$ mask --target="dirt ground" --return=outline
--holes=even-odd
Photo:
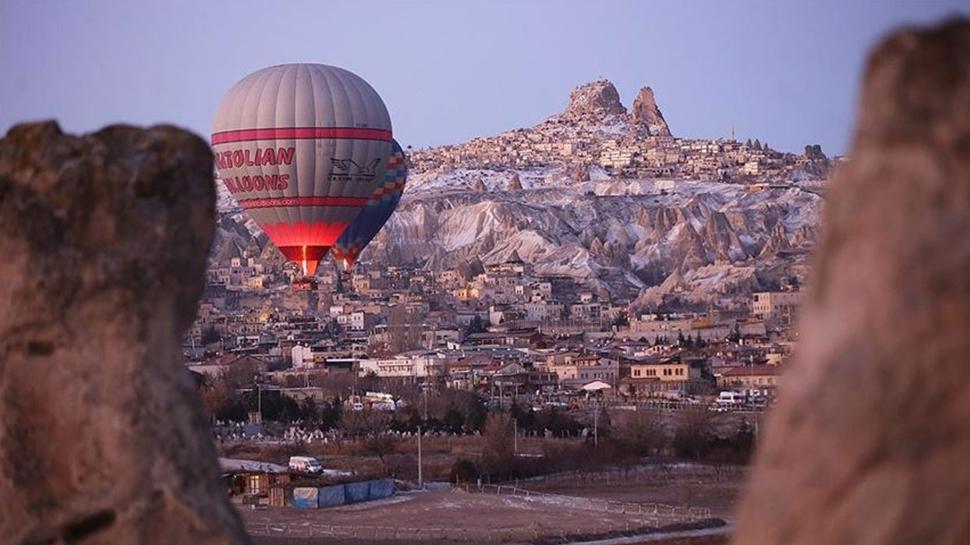
[[[538,487],[526,487],[548,493],[639,503],[653,502],[678,506],[687,506],[709,508],[712,516],[726,520],[731,520],[733,511],[744,482],[737,478],[723,478],[718,480],[708,479],[691,482],[649,483],[636,483],[625,485],[613,485],[598,487],[546,486]]]
[[[334,544],[361,545],[365,543],[400,545],[423,543],[473,543],[565,543],[577,541],[579,536],[629,534],[658,526],[655,520],[633,514],[607,513],[577,508],[553,501],[442,490],[430,492],[404,493],[386,500],[319,510],[303,510],[288,508],[264,508],[240,511],[257,545],[311,545]],[[609,494],[626,496],[637,501],[658,501],[648,492],[638,492],[632,488],[618,491],[581,490],[586,497],[605,497]],[[670,544],[719,544],[724,537],[713,536],[674,540]],[[669,543],[653,539],[650,543]]]

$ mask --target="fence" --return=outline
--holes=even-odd
[[[471,493],[495,494],[501,496],[511,496],[530,501],[577,509],[636,516],[636,521],[654,524],[670,524],[695,522],[711,518],[711,512],[709,508],[675,506],[657,503],[626,502],[622,501],[551,494],[525,489],[514,485],[467,484],[456,485],[456,489]]]
[[[573,527],[565,522],[554,529],[534,525],[502,528],[500,524],[495,527],[410,527],[331,525],[301,522],[247,522],[247,531],[251,536],[271,537],[304,538],[308,539],[327,538],[357,539],[363,541],[406,540],[413,542],[447,541],[454,542],[498,543],[533,540],[557,537],[564,543],[593,538],[632,536],[652,533],[656,530],[631,521],[621,525],[614,524],[608,531],[591,533],[588,525],[577,522]],[[711,528],[700,528],[694,532],[709,532]],[[712,526],[719,532],[723,532],[720,526]],[[682,528],[675,532],[684,532]]]
[[[656,464],[591,471],[571,471],[549,474],[515,481],[515,485],[523,485],[539,487],[549,486],[577,488],[628,484],[689,482],[701,480],[741,479],[747,474],[744,466],[687,464],[679,464]]]
[[[250,535],[267,537],[272,536],[292,538],[339,538],[377,541],[384,540],[404,539],[414,542],[439,540],[494,543],[537,539],[552,536],[561,536],[564,542],[572,541],[565,537],[589,534],[588,526],[577,523],[575,527],[563,526],[553,530],[535,525],[511,528],[491,527],[411,527],[331,525],[300,522],[283,522],[277,523],[247,522],[247,530]],[[623,526],[614,526],[610,532],[636,532],[642,529],[641,525],[629,523]]]

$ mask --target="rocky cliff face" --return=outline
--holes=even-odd
[[[206,253],[213,236],[214,200],[212,155],[204,140],[173,127],[136,128],[117,125],[83,137],[64,135],[54,122],[14,127],[0,142],[0,273],[0,463],[0,535],[5,543],[165,544],[174,543],[231,544],[248,542],[240,521],[224,494],[213,448],[193,381],[180,360],[180,339],[192,320],[203,284]]]
[[[558,120],[565,122],[594,125],[605,123],[614,118],[619,118],[627,114],[626,108],[622,105],[618,91],[612,83],[606,80],[599,80],[578,87],[571,92],[567,109],[556,116]]]
[[[568,275],[599,283],[619,296],[634,298],[644,289],[662,284],[668,276],[708,266],[707,276],[689,276],[688,288],[680,292],[686,300],[734,305],[753,287],[770,287],[786,274],[804,275],[805,256],[779,256],[779,251],[794,247],[800,229],[815,229],[822,198],[796,187],[752,192],[741,186],[694,182],[619,181],[609,180],[573,185],[563,182],[540,186],[547,177],[523,178],[524,190],[483,193],[462,189],[460,173],[450,183],[451,191],[416,191],[409,194],[369,248],[365,257],[381,263],[445,269],[479,258],[486,263],[504,261],[514,250],[541,273]],[[655,289],[639,301],[645,306],[656,304],[675,292]],[[705,284],[716,283],[718,269],[725,282],[720,293]],[[801,240],[796,244],[807,250],[812,240]],[[502,186],[501,174],[496,174],[495,186]],[[736,285],[726,281],[737,277]]]
[[[653,91],[649,86],[641,89],[638,93],[634,101],[631,113],[631,120],[635,125],[646,128],[649,134],[655,136],[671,136],[670,130],[656,102]]]
[[[851,163],[833,178],[812,286],[804,310],[797,357],[784,379],[779,406],[772,412],[739,516],[734,543],[746,545],[817,545],[863,543],[872,545],[961,544],[970,536],[970,471],[967,467],[970,377],[970,274],[970,152],[970,21],[962,20],[929,30],[903,30],[880,44],[868,61]]]

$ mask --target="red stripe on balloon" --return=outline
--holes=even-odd
[[[365,206],[368,199],[360,197],[307,196],[301,197],[262,198],[242,200],[238,201],[241,206],[246,209],[258,208],[277,207],[316,206],[361,207]]]
[[[329,223],[325,222],[305,222],[300,221],[293,223],[270,223],[260,226],[277,247],[332,247],[346,228],[348,224],[344,222]]]
[[[358,139],[388,141],[392,141],[392,131],[382,129],[345,127],[279,127],[275,128],[247,129],[226,131],[211,134],[211,144],[217,144],[263,140],[294,139]]]

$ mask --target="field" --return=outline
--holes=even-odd
[[[445,484],[455,460],[482,460],[484,448],[496,448],[486,435],[431,436],[422,439],[424,480],[441,482],[430,490],[404,491],[387,500],[318,510],[263,507],[242,512],[257,545],[366,544],[408,545],[412,543],[530,543],[538,545],[599,541],[618,544],[643,543],[712,544],[725,542],[733,507],[744,479],[744,468],[723,463],[691,463],[669,456],[640,457],[608,440],[596,446],[581,438],[553,439],[520,435],[516,442],[517,453],[508,464],[515,469],[498,484],[476,482],[456,490]],[[366,441],[336,440],[299,444],[245,443],[219,445],[223,456],[285,463],[290,455],[304,454],[317,456],[325,467],[352,470],[359,476],[389,476],[412,483],[417,479],[416,437],[404,435],[394,440],[393,447],[375,455]],[[737,424],[717,414],[708,420],[736,430]]]
[[[287,508],[265,508],[241,511],[257,545],[301,545],[385,543],[389,545],[407,545],[421,543],[531,543],[540,544],[569,543],[642,534],[654,527],[671,525],[676,521],[650,514],[649,505],[666,504],[684,513],[689,505],[713,518],[728,518],[741,481],[734,473],[729,476],[666,479],[643,483],[590,485],[568,480],[521,483],[519,487],[505,486],[500,496],[496,487],[486,487],[485,493],[459,491],[440,487],[431,491],[406,492],[387,500],[320,510],[299,510]],[[677,533],[655,534],[621,540],[615,543],[716,544],[727,542],[725,528],[702,528],[721,524],[708,520],[679,538]],[[612,478],[604,474],[604,482]],[[672,529],[684,531],[686,526]]]

